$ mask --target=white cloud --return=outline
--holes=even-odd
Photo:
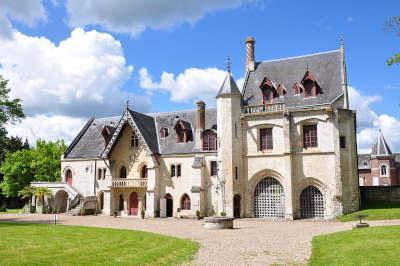
[[[18,124],[12,125],[8,125],[7,129],[10,136],[19,136],[24,138],[28,138],[30,145],[34,145],[38,139],[41,139],[55,141],[59,139],[64,139],[67,144],[71,142],[79,132],[82,128],[85,123],[87,122],[85,118],[78,118],[66,116],[48,116],[41,114],[32,117],[28,117]]]
[[[9,80],[9,86],[12,90],[10,96],[22,98],[25,111],[28,116],[42,113],[55,115],[82,116],[98,115],[102,116],[118,114],[122,111],[126,98],[130,98],[137,110],[144,110],[150,107],[147,97],[135,95],[121,90],[121,86],[130,78],[133,67],[126,63],[121,43],[109,34],[92,31],[87,32],[79,27],[71,32],[70,36],[57,45],[44,37],[32,37],[14,31],[13,38],[0,42],[0,75]]]
[[[16,20],[25,24],[31,27],[35,25],[38,21],[46,19],[46,15],[44,7],[41,0],[0,0],[0,37],[11,37],[13,29],[10,20]]]
[[[369,96],[362,95],[359,91],[352,87],[349,87],[349,92],[350,108],[356,110],[357,110],[357,124],[358,128],[357,137],[358,149],[360,153],[369,153],[373,144],[375,143],[380,128],[391,148],[393,152],[400,152],[400,121],[396,117],[385,114],[378,114],[372,110],[370,105],[383,99],[379,96],[375,95]]]
[[[203,69],[195,68],[189,68],[175,77],[174,73],[163,72],[160,78],[160,82],[154,82],[147,69],[143,68],[139,70],[140,80],[140,86],[145,89],[151,92],[154,91],[162,91],[170,93],[170,100],[176,102],[181,102],[194,101],[200,99],[206,101],[208,104],[215,105],[215,98],[227,74],[226,71],[215,68],[207,68]],[[243,86],[244,78],[240,78],[237,82],[240,89]]]
[[[349,15],[346,19],[346,21],[350,23],[354,21],[354,18],[350,16]]]
[[[66,5],[69,18],[69,23],[73,26],[100,25],[105,29],[115,32],[122,33],[129,33],[133,35],[138,35],[146,30],[146,28],[157,29],[168,29],[178,24],[186,22],[192,24],[199,20],[208,13],[219,10],[235,8],[248,2],[257,2],[254,0],[204,0],[200,1],[196,0],[175,1],[157,0],[116,0],[112,1],[106,0],[68,0]]]

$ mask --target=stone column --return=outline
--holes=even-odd
[[[148,168],[148,179],[147,183],[146,200],[146,217],[154,217],[158,216],[159,212],[159,196],[156,177],[156,168],[154,167],[152,168]]]
[[[297,206],[298,201],[295,188],[294,186],[293,165],[292,145],[291,141],[292,137],[291,135],[292,125],[292,118],[291,113],[284,113],[283,118],[284,124],[283,124],[284,154],[284,159],[287,171],[283,173],[285,180],[284,188],[286,186],[285,192],[286,204],[285,208],[286,212],[285,217],[288,220],[293,220],[295,215],[295,210],[294,206]]]

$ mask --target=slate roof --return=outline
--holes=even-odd
[[[64,154],[64,158],[92,158],[99,157],[104,149],[105,144],[104,139],[101,133],[105,125],[109,126],[111,128],[115,128],[121,118],[119,115],[115,117],[109,117],[97,119],[91,118],[68,148]]]
[[[144,138],[149,148],[152,153],[159,153],[157,138],[157,134],[154,117],[150,116],[137,112],[128,109],[139,130]]]
[[[373,145],[371,154],[377,156],[385,156],[392,155],[392,152],[383,135],[381,131],[379,131],[379,134],[377,139],[374,145]]]
[[[200,150],[195,148],[195,142],[194,137],[196,133],[196,110],[186,110],[188,111],[183,111],[160,113],[148,114],[155,118],[156,125],[157,135],[159,135],[160,129],[164,127],[169,129],[169,135],[164,139],[158,138],[159,150],[160,154],[185,154],[189,153],[200,152]],[[193,136],[192,141],[185,143],[176,143],[176,133],[174,129],[175,124],[179,119],[188,123],[191,127]],[[216,108],[212,108],[210,109],[206,109],[205,114],[205,129],[210,129],[217,124],[216,118]]]
[[[241,96],[241,93],[237,86],[237,85],[232,76],[230,72],[227,72],[227,74],[221,87],[216,97],[220,97],[224,95],[236,95]]]
[[[358,169],[371,169],[371,158],[370,154],[358,154]]]
[[[260,85],[266,76],[273,82],[276,89],[280,83],[286,88],[287,93],[282,97],[274,98],[273,103],[285,103],[287,108],[301,107],[311,105],[329,105],[343,95],[341,72],[342,68],[341,59],[341,50],[332,51],[296,57],[260,62],[256,63],[255,70],[247,73],[243,91],[243,97],[244,105],[258,105],[262,104],[262,94],[260,89]],[[295,95],[293,89],[294,83],[299,82],[300,84],[308,68],[317,81],[321,89],[322,93],[317,95],[317,97],[304,98],[303,95]]]

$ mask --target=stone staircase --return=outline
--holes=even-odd
[[[82,206],[78,205],[74,207],[65,212],[65,215],[76,216],[80,216],[81,214],[81,207]]]
[[[74,216],[80,216],[82,211],[83,210],[87,215],[88,211],[91,214],[95,214],[97,206],[97,197],[93,196],[85,197],[80,196],[82,195],[77,195],[77,197],[71,201],[69,210],[64,214]]]

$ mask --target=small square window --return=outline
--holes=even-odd
[[[175,169],[175,165],[171,165],[171,177],[174,177],[176,173]]]
[[[346,148],[346,140],[345,136],[340,136],[340,148]]]
[[[177,177],[180,177],[181,175],[181,165],[177,165]]]

